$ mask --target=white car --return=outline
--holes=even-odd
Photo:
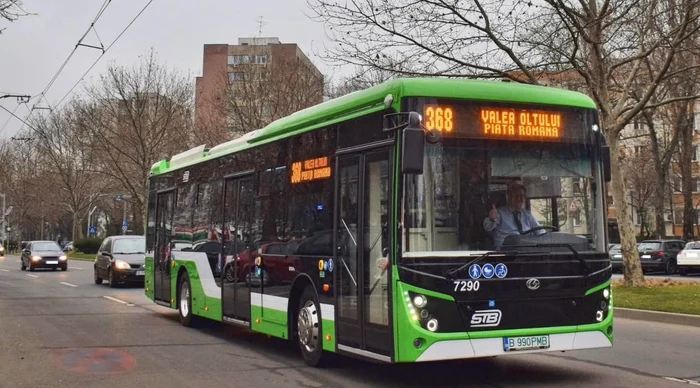
[[[700,241],[693,242],[688,242],[682,251],[678,253],[677,260],[678,270],[681,276],[685,276],[689,273],[694,272],[700,272]]]

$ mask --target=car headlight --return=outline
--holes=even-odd
[[[124,261],[120,260],[116,260],[114,264],[115,268],[120,269],[129,269],[130,267],[130,265]]]
[[[63,255],[64,256],[60,256],[59,259],[60,260],[62,261],[67,260],[67,256]]]
[[[41,259],[41,257],[39,256],[32,256],[32,260],[35,261],[40,261]]]

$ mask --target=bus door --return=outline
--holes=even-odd
[[[225,210],[224,234],[225,238],[224,266],[222,280],[222,312],[225,320],[240,323],[249,323],[251,313],[250,290],[249,286],[246,282],[249,273],[255,268],[253,247],[251,243],[252,215],[254,194],[253,187],[253,176],[249,174],[245,176],[240,176],[226,181]]]
[[[154,293],[155,301],[165,302],[167,305],[171,305],[171,243],[173,232],[172,226],[175,197],[175,190],[157,194],[155,235],[154,272],[155,276],[154,283]]]
[[[389,232],[387,228],[389,219],[391,176],[391,148],[383,148],[338,156],[336,179],[337,190],[335,226],[336,252],[336,334],[339,350],[387,361],[391,359],[393,346],[390,317],[390,270],[383,270],[382,264],[387,258]]]

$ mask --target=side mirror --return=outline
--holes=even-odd
[[[607,183],[611,181],[611,155],[609,146],[606,145],[602,147],[603,176],[604,180]]]
[[[420,125],[420,115],[416,112],[409,112],[408,126],[404,128],[402,142],[402,173],[419,175],[423,174],[424,160],[424,150],[426,138],[424,130]]]

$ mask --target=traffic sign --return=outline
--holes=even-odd
[[[89,234],[94,235],[97,233],[97,228],[95,226],[91,226],[89,229]]]
[[[122,224],[122,230],[125,231],[127,230],[128,226],[127,222],[125,219]]]

